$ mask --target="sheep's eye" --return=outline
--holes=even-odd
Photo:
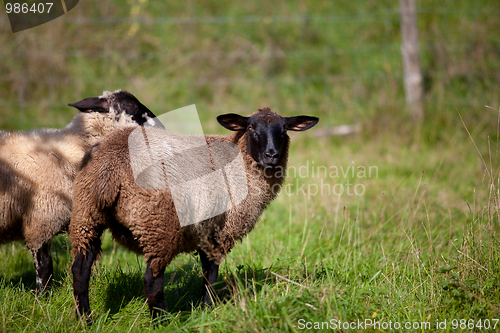
[[[248,129],[249,134],[250,132],[251,137],[256,138],[260,137],[259,136],[259,135],[252,126],[249,126]]]
[[[247,129],[249,131],[253,131],[254,129],[252,125],[249,125]]]

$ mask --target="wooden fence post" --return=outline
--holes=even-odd
[[[401,25],[402,45],[402,54],[404,70],[404,83],[406,102],[408,104],[410,113],[415,123],[422,123],[424,116],[423,89],[423,78],[421,72],[419,57],[418,35],[417,18],[417,13],[415,0],[400,0]]]

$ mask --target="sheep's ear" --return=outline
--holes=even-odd
[[[249,117],[240,116],[240,115],[232,113],[228,113],[230,114],[226,114],[218,116],[217,119],[220,124],[227,129],[234,131],[242,131],[246,130],[248,123],[248,121]]]
[[[107,100],[96,97],[92,97],[90,98],[86,98],[80,101],[75,103],[69,104],[68,105],[76,108],[81,112],[103,112],[101,113],[109,112],[109,108]]]
[[[296,116],[294,117],[286,117],[286,122],[287,128],[288,130],[299,131],[303,131],[307,130],[311,128],[317,124],[319,120],[319,118],[310,116]]]

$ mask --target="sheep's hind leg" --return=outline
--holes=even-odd
[[[53,264],[50,250],[51,246],[51,242],[47,242],[38,250],[33,252],[35,270],[36,272],[36,288],[38,293],[42,293],[48,286],[49,288],[53,273]]]
[[[146,296],[151,315],[153,319],[157,318],[166,308],[166,304],[164,296],[164,274],[165,266],[161,269],[157,277],[154,277],[153,271],[150,265],[150,262],[148,262],[143,282],[144,282],[144,292]]]
[[[202,308],[206,308],[208,306],[212,305],[213,301],[211,291],[215,295],[212,285],[217,282],[219,265],[213,260],[209,260],[207,256],[204,251],[198,250],[201,261],[203,272],[203,289]]]
[[[91,322],[89,299],[89,283],[92,265],[96,258],[100,250],[100,237],[91,242],[91,246],[86,250],[82,250],[78,252],[72,265],[73,283],[73,292],[77,307],[77,315],[80,316],[86,315],[86,320],[89,325]]]

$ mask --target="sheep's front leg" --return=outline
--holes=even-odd
[[[75,300],[77,307],[77,312],[78,316],[86,315],[87,323],[91,323],[89,300],[89,283],[92,265],[96,258],[100,250],[100,241],[98,240],[93,242],[91,246],[86,251],[82,250],[77,253],[72,267],[73,281],[73,291]]]
[[[38,293],[44,292],[43,291],[48,288],[53,274],[53,264],[50,250],[51,242],[49,242],[42,245],[42,247],[38,250],[33,252],[35,270],[36,272],[36,288]]]
[[[164,296],[164,274],[165,266],[161,269],[157,277],[154,276],[153,271],[150,265],[150,262],[148,262],[144,278],[144,291],[153,320],[166,309],[166,304]]]
[[[217,282],[219,265],[213,260],[209,260],[207,256],[204,251],[198,250],[201,261],[203,272],[203,289],[202,308],[212,305],[213,301],[211,291],[213,291],[212,285]]]

